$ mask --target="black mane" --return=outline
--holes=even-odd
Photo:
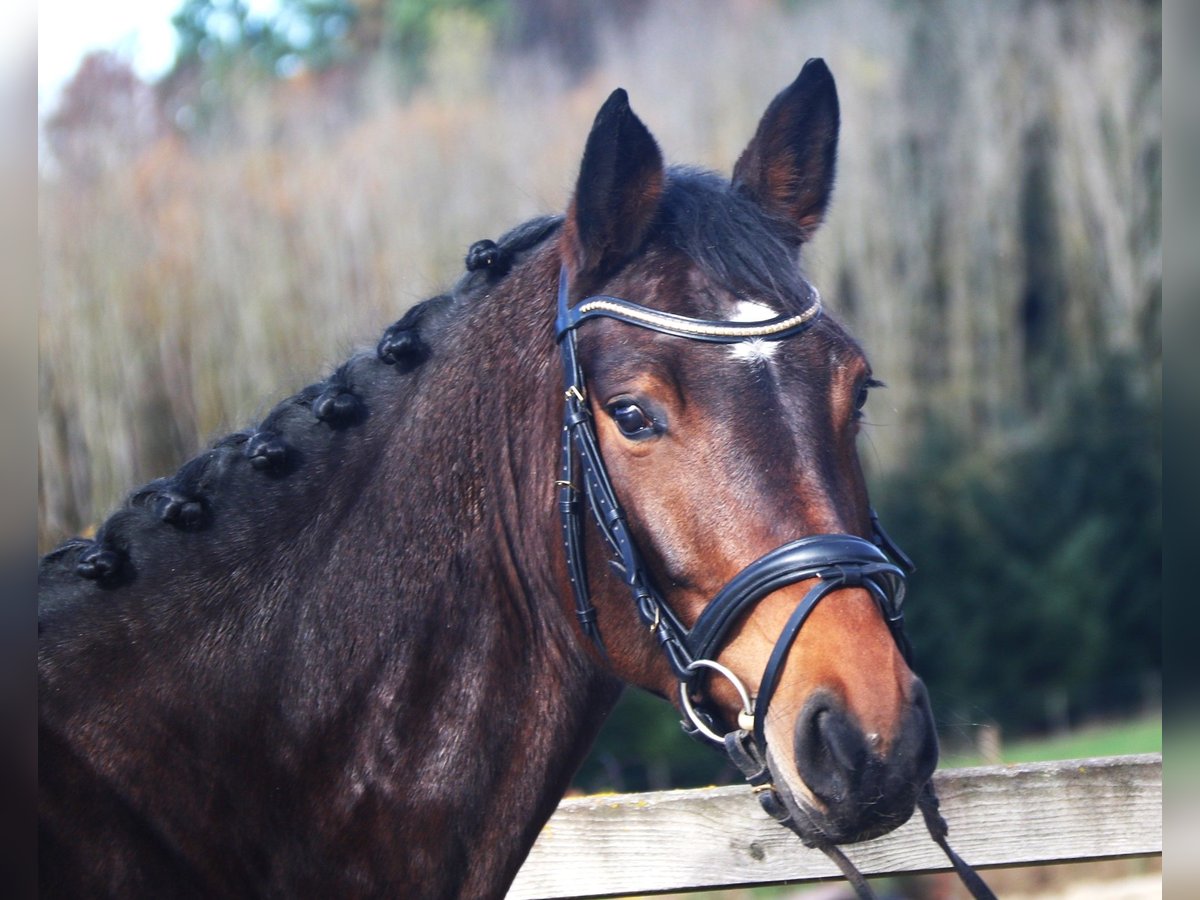
[[[416,378],[400,378],[416,371],[434,352],[446,321],[505,276],[519,259],[554,235],[562,224],[562,216],[542,216],[520,224],[494,241],[481,241],[471,246],[466,258],[467,269],[450,291],[417,303],[385,331],[374,352],[358,351],[321,381],[309,385],[277,405],[255,426],[221,437],[170,475],[156,479],[132,491],[121,506],[98,527],[93,538],[71,538],[42,557],[40,572],[43,622],[51,622],[55,613],[72,605],[84,578],[106,593],[138,578],[138,560],[153,559],[157,567],[170,567],[175,559],[194,565],[198,552],[215,558],[214,545],[225,542],[242,550],[257,549],[294,527],[295,500],[322,502],[323,489],[342,461],[345,442],[353,439],[354,427],[367,421],[380,394],[412,396]],[[204,547],[181,540],[187,533],[205,533]]]

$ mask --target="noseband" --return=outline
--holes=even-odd
[[[821,316],[821,301],[815,290],[808,306],[799,314],[752,322],[696,319],[654,310],[617,297],[596,295],[570,307],[568,278],[565,267],[560,272],[555,336],[561,351],[565,397],[558,499],[569,575],[578,619],[584,633],[605,653],[595,610],[589,595],[583,536],[584,505],[590,509],[598,529],[615,555],[609,566],[627,585],[639,617],[657,639],[679,684],[680,704],[689,720],[682,723],[686,733],[722,745],[753,787],[766,812],[827,853],[864,898],[874,896],[860,875],[834,845],[815,837],[795,820],[797,812],[775,790],[766,757],[765,716],[789,651],[814,607],[832,592],[846,588],[865,588],[876,602],[905,660],[910,662],[910,646],[904,634],[902,607],[906,578],[915,568],[909,559],[888,536],[871,510],[872,541],[848,534],[821,534],[794,539],[752,562],[731,579],[706,606],[691,629],[686,628],[658,590],[639,553],[599,450],[577,348],[577,328],[590,319],[604,317],[669,335],[703,342],[731,344],[751,340],[779,340],[803,333]],[[765,667],[757,697],[752,700],[737,675],[714,660],[740,615],[771,593],[787,585],[817,579],[785,623]],[[743,704],[735,726],[721,733],[724,718],[703,687],[708,671],[716,671],[732,682]],[[931,831],[942,846],[973,893],[981,886],[986,898],[991,892],[944,842],[945,824],[938,814],[931,786],[922,793],[921,807]]]

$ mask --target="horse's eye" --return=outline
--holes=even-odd
[[[618,402],[610,407],[609,411],[621,432],[626,438],[639,439],[651,436],[655,431],[653,419],[642,410],[638,405],[628,402]]]
[[[855,411],[856,417],[859,416],[868,399],[870,389],[885,387],[884,383],[874,378],[868,378],[860,385],[855,401]]]
[[[861,411],[868,400],[869,390],[868,386],[864,383],[859,389],[855,402],[855,407],[856,411]]]

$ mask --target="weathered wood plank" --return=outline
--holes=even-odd
[[[706,887],[711,888],[840,877],[835,867],[818,851],[810,850],[765,815],[745,786],[565,799],[543,831],[508,895],[510,899],[594,897]],[[1011,865],[1162,853],[1161,754],[950,770],[934,776],[954,848],[975,866]],[[947,869],[948,863],[926,834],[919,813],[903,827],[882,838],[843,849],[862,872],[873,875]]]

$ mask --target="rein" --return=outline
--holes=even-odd
[[[566,267],[560,270],[555,336],[561,351],[565,390],[558,500],[569,576],[578,619],[585,635],[607,656],[589,591],[584,548],[584,506],[590,509],[599,531],[615,555],[609,566],[627,585],[640,618],[657,640],[679,684],[680,703],[689,719],[681,724],[687,734],[722,746],[750,784],[766,812],[833,860],[863,900],[876,897],[862,876],[836,846],[823,838],[805,813],[776,789],[767,760],[766,713],[791,647],[814,607],[833,591],[851,587],[865,588],[875,600],[906,662],[912,651],[903,630],[902,606],[907,576],[915,566],[886,533],[871,510],[872,541],[848,534],[813,535],[791,541],[752,562],[718,592],[689,631],[660,594],[639,553],[603,461],[587,400],[586,380],[577,353],[577,329],[589,319],[605,317],[677,337],[713,343],[735,343],[754,339],[779,340],[805,332],[821,315],[821,300],[815,289],[809,305],[798,314],[749,323],[691,318],[653,310],[617,297],[596,295],[571,308]],[[714,660],[732,627],[746,610],[782,586],[817,579],[790,616],[776,643],[764,671],[758,696],[753,699],[734,673]],[[977,900],[995,899],[991,891],[945,842],[946,824],[939,813],[931,782],[926,784],[918,801],[928,829]],[[743,703],[734,728],[721,733],[724,718],[704,692],[704,681],[711,669],[731,681]]]

